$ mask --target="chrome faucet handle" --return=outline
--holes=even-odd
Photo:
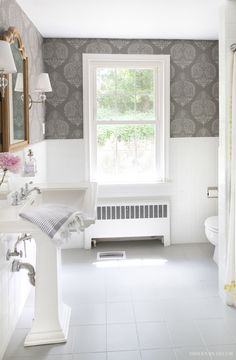
[[[12,206],[16,206],[19,205],[20,201],[18,192],[17,191],[13,193],[12,196]]]
[[[29,189],[28,183],[25,183],[25,186],[24,191],[25,195],[28,193]]]
[[[24,200],[26,198],[25,189],[22,187],[21,186],[20,193],[20,200]]]
[[[20,256],[21,259],[23,256],[23,252],[22,250],[18,251],[14,250],[12,253],[10,250],[11,249],[8,249],[6,255],[6,260],[9,261],[11,257],[15,257]]]
[[[26,197],[28,194],[30,185],[34,184],[33,183],[33,181],[28,182],[30,183],[25,183],[24,192]]]
[[[23,241],[24,245],[24,257],[27,257],[26,246],[25,240]]]

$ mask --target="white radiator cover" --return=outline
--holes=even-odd
[[[120,238],[124,239],[146,237],[162,237],[163,244],[166,246],[170,245],[170,206],[169,201],[165,200],[161,201],[145,200],[133,200],[124,202],[120,201],[99,203],[97,207],[97,219],[94,225],[92,225],[87,229],[85,237],[85,248],[90,248],[92,239],[113,239]]]

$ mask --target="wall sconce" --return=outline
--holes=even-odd
[[[44,103],[46,100],[46,92],[52,92],[52,89],[49,76],[48,73],[41,73],[37,78],[35,90],[34,92],[38,94],[38,98],[34,101],[31,95],[29,95],[29,109],[31,109],[33,103]],[[14,91],[23,92],[23,74],[18,72]]]
[[[12,53],[10,43],[6,41],[0,40],[0,87],[1,95],[3,98],[5,94],[5,90],[8,84],[8,81],[6,77],[6,74],[14,73],[18,72],[17,71]]]

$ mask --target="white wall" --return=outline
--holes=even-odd
[[[163,184],[134,185],[104,186],[99,186],[99,198],[128,197],[136,196],[157,197],[169,197],[171,201],[171,239],[172,243],[189,243],[206,241],[204,233],[204,221],[206,217],[217,214],[217,199],[207,199],[207,186],[217,186],[218,182],[217,176],[218,138],[211,138],[174,138],[170,139],[170,182]],[[84,140],[47,140],[47,168],[48,182],[72,182],[74,183],[86,180],[84,176],[85,163],[84,162]]]
[[[0,228],[0,359],[1,359],[18,320],[30,290],[32,287],[29,283],[26,271],[22,271],[18,273],[11,273],[11,266],[13,258],[9,261],[6,260],[6,253],[8,249],[13,250],[18,234],[13,234],[3,235]],[[46,142],[41,142],[34,145],[29,146],[33,151],[37,159],[38,167],[38,172],[35,178],[24,178],[18,175],[12,175],[10,179],[11,183],[13,189],[22,185],[26,182],[33,180],[36,182],[46,182]],[[27,242],[27,258],[22,258],[21,261],[25,261],[34,264],[35,260],[35,245],[33,239],[31,242]],[[17,153],[23,160],[26,153],[27,153],[27,149],[24,150]],[[23,250],[22,244],[19,248]]]
[[[170,155],[171,161],[170,165],[172,182],[171,193],[171,216],[171,235],[172,243],[190,243],[206,241],[204,230],[204,221],[208,216],[217,215],[217,199],[211,199],[207,198],[207,186],[217,186],[218,182],[218,178],[217,174],[218,168],[217,164],[218,152],[218,138],[179,138],[171,140],[171,151]]]
[[[229,132],[230,107],[231,97],[231,80],[232,60],[233,54],[230,48],[231,44],[236,43],[236,0],[226,0],[220,9],[219,51],[219,57],[220,95],[220,125],[219,152],[219,234],[219,283],[220,293],[223,299],[224,297],[224,280],[225,272],[227,228],[227,211],[229,196],[227,192],[228,170],[228,164],[227,157],[228,159],[229,140],[228,136]]]
[[[84,140],[46,140],[47,148],[47,178],[48,182],[61,183],[74,183],[86,180],[85,179],[85,167]]]
[[[171,138],[170,143],[170,182],[163,184],[156,184],[128,186],[104,186],[99,188],[99,197],[103,198],[140,196],[149,197],[168,197],[171,202],[171,243],[192,243],[205,241],[204,228],[203,224],[206,217],[217,213],[217,199],[207,199],[207,186],[217,186],[217,168],[218,138]],[[69,182],[73,183],[85,181],[84,140],[47,140],[29,147],[33,149],[38,165],[38,174],[33,180],[40,183],[45,182]],[[0,347],[0,360],[16,324],[29,292],[30,286],[25,272],[11,273],[11,261],[7,262],[4,257],[8,248],[12,249],[17,235],[4,237],[0,235],[0,332],[1,336]],[[15,176],[10,178],[14,187],[32,179]],[[30,250],[28,246],[28,257],[24,260],[33,263],[35,251],[33,243]],[[22,160],[28,149],[19,153]]]

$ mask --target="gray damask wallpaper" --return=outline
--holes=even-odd
[[[218,41],[152,40],[123,40],[101,39],[72,39],[45,39],[43,48],[45,67],[51,78],[53,93],[47,95],[48,100],[46,110],[46,137],[51,139],[58,138],[83,138],[83,114],[82,53],[143,54],[171,54],[171,137],[197,137],[218,136],[219,109],[218,96]]]
[[[43,71],[44,68],[42,50],[42,46],[43,40],[41,35],[33,24],[15,1],[16,0],[0,0],[0,33],[1,33],[8,29],[9,26],[15,26],[21,35],[26,49],[29,61],[29,77],[30,93],[34,90],[36,76]],[[43,105],[39,104],[35,104],[30,111],[30,142],[33,143],[40,141],[44,138],[42,130],[42,122],[44,122],[45,116],[45,110]]]

